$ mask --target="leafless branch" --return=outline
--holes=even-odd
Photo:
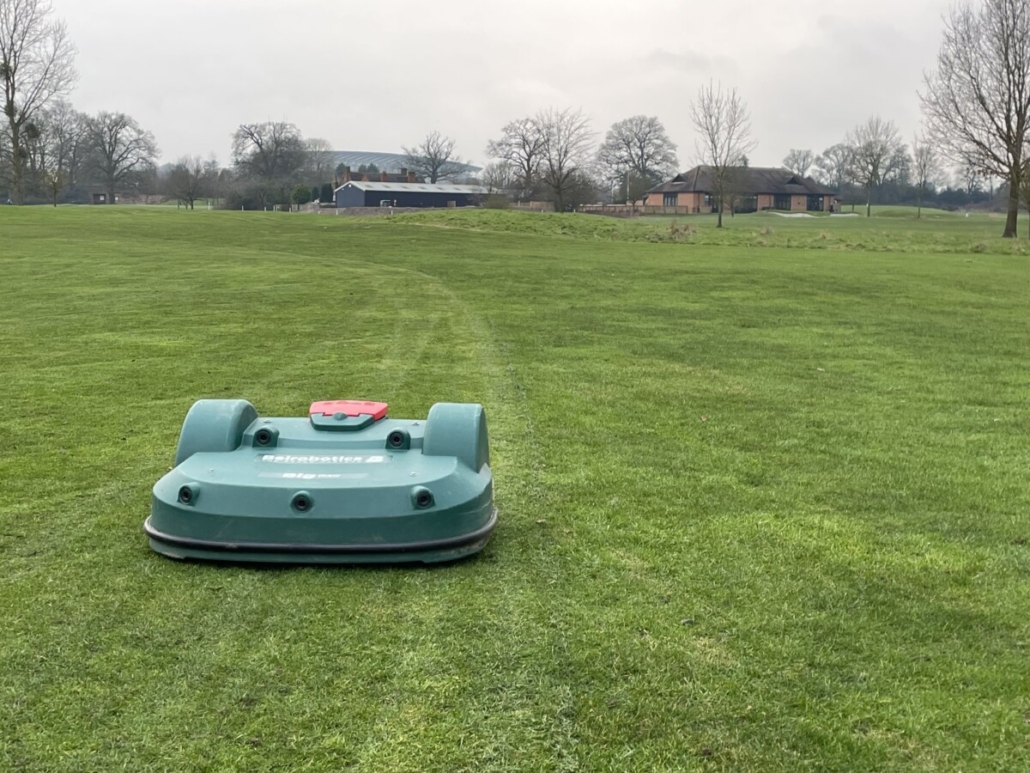
[[[913,181],[917,191],[917,219],[921,217],[921,207],[928,187],[934,183],[941,174],[941,170],[937,151],[935,145],[924,136],[917,135],[914,139],[912,146],[912,170],[914,177]]]
[[[752,138],[749,112],[745,103],[735,89],[724,91],[721,85],[712,82],[701,88],[697,97],[691,104],[691,115],[696,130],[699,136],[696,142],[697,157],[700,164],[711,168],[714,190],[718,208],[718,227],[722,227],[722,213],[733,168],[742,165],[744,160],[757,146],[757,142]]]
[[[814,153],[810,150],[791,149],[783,160],[783,166],[787,169],[796,174],[803,177],[807,176],[815,161]]]
[[[968,3],[954,7],[945,17],[944,37],[938,56],[936,69],[925,75],[925,91],[920,94],[929,138],[953,162],[1008,180],[1010,191],[1004,237],[1016,236],[1020,186],[1026,154],[1027,133],[1030,128],[1030,0],[985,0],[976,9]]]
[[[664,127],[656,116],[637,115],[612,124],[598,152],[598,163],[608,181],[626,188],[626,199],[636,200],[636,196],[630,196],[629,187],[635,187],[634,194],[642,193],[642,189],[652,186],[675,174],[677,165],[676,146],[668,136]],[[631,178],[635,178],[640,184],[631,185]]]
[[[551,193],[555,211],[565,211],[566,199],[577,182],[577,174],[584,172],[591,154],[592,135],[589,125],[589,120],[580,110],[551,108],[539,112],[533,120],[542,135],[540,180]]]
[[[117,190],[139,175],[153,168],[158,151],[153,134],[142,129],[134,119],[123,113],[102,112],[89,119],[86,132],[90,151],[90,165],[107,190],[109,202],[114,202]]]
[[[867,217],[871,215],[872,191],[892,176],[902,159],[904,147],[897,129],[892,121],[886,121],[879,116],[872,116],[864,123],[859,125],[848,134],[845,141],[850,148],[850,169],[853,180],[867,191]]]
[[[507,164],[513,169],[516,176],[515,187],[519,198],[531,198],[539,183],[539,173],[545,140],[543,132],[533,116],[510,122],[502,128],[502,138],[488,142],[487,155]]]
[[[7,121],[7,141],[10,147],[13,188],[17,204],[24,201],[23,169],[26,152],[24,131],[48,104],[66,94],[77,77],[73,64],[75,50],[68,37],[65,23],[52,18],[52,7],[49,0],[0,0],[0,78],[2,109]]]
[[[437,131],[431,131],[421,143],[412,148],[404,147],[403,150],[406,156],[406,164],[409,169],[433,184],[459,176],[466,166],[454,152],[455,141],[442,135]]]

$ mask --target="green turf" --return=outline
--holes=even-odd
[[[1001,241],[995,218],[943,219],[939,223],[739,217],[717,232],[708,220],[625,222],[593,217],[459,212],[376,219],[173,210],[0,207],[0,769],[19,771],[341,771],[1024,771],[1030,756],[1030,406],[1030,265],[1026,241]],[[436,569],[246,569],[175,563],[149,552],[141,531],[152,483],[169,468],[181,420],[195,398],[247,397],[266,415],[302,415],[313,398],[386,399],[397,417],[422,416],[436,400],[482,401],[489,414],[500,527],[487,551],[475,560]]]

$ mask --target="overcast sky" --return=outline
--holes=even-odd
[[[78,82],[70,99],[85,112],[126,111],[155,134],[165,162],[186,154],[213,155],[227,164],[231,134],[240,123],[284,119],[296,124],[306,137],[327,138],[337,150],[399,151],[435,129],[454,138],[461,157],[481,165],[486,161],[484,147],[505,122],[549,106],[582,108],[600,139],[614,121],[636,114],[658,115],[679,147],[680,168],[692,166],[695,154],[688,104],[708,78],[737,88],[750,107],[758,146],[751,163],[777,166],[790,147],[820,150],[840,140],[848,129],[874,113],[895,121],[909,143],[921,120],[917,93],[924,70],[933,66],[948,0],[618,0],[435,0],[52,0],[56,15],[65,19],[77,48]]]

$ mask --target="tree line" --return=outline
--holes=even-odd
[[[50,0],[0,0],[0,81],[3,121],[0,143],[0,184],[6,187],[13,202],[78,200],[89,185],[103,189],[111,201],[118,192],[164,193],[191,207],[198,198],[218,198],[234,208],[277,207],[330,197],[341,176],[328,142],[304,138],[296,126],[285,121],[241,124],[231,137],[231,169],[221,169],[214,159],[183,156],[158,180],[156,165],[158,151],[154,136],[123,112],[78,113],[66,99],[76,79],[74,49],[63,22],[54,18]],[[791,150],[783,164],[799,174],[810,174],[868,211],[876,200],[912,200],[920,211],[923,204],[971,203],[984,195],[984,185],[1000,179],[1007,213],[1004,236],[1015,236],[1020,203],[1030,200],[1030,0],[966,0],[946,13],[944,34],[935,67],[927,72],[919,95],[925,126],[909,147],[892,122],[875,115],[846,134],[842,141],[816,155],[808,150]],[[678,169],[677,147],[656,116],[636,115],[614,123],[598,143],[587,116],[575,108],[551,108],[508,121],[485,149],[490,160],[481,181],[518,199],[549,201],[560,212],[600,198],[633,203]],[[741,169],[755,146],[747,106],[736,90],[711,83],[701,88],[689,107],[697,138],[693,161],[709,167],[719,214],[739,193]],[[408,168],[422,180],[433,183],[459,179],[468,171],[451,139],[433,130],[420,143],[404,148]],[[962,183],[945,184],[944,165],[950,166]]]

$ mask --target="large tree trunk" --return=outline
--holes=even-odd
[[[1019,198],[1020,178],[1018,167],[1014,167],[1010,175],[1010,185],[1007,216],[1003,238],[1016,238],[1017,234],[1017,224],[1019,204]]]
[[[112,183],[107,186],[107,204],[115,204],[115,187]]]

